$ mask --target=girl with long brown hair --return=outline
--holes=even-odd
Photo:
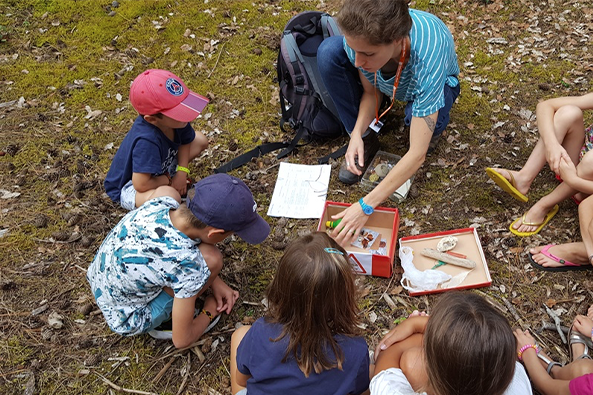
[[[330,394],[360,394],[368,388],[369,378],[369,360],[368,349],[365,339],[359,335],[359,324],[354,275],[345,250],[325,233],[317,232],[298,238],[289,245],[280,261],[276,274],[267,291],[269,309],[265,317],[258,319],[251,327],[245,326],[240,328],[233,334],[231,342],[231,382],[233,394]]]
[[[516,341],[508,321],[483,298],[473,292],[451,292],[440,296],[430,315],[415,313],[388,333],[375,349],[376,363],[370,387],[370,395],[408,395],[417,394],[440,395],[531,395],[532,391],[525,370],[516,360]]]

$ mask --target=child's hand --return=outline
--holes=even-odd
[[[223,312],[230,313],[235,303],[239,296],[238,291],[233,290],[227,285],[218,277],[217,277],[212,284],[211,289],[212,287],[213,295],[216,300],[216,311],[220,313]]]
[[[571,159],[567,159],[563,156],[560,160],[559,167],[559,174],[563,180],[569,182],[572,177],[577,176],[577,171],[575,166]]]
[[[517,340],[517,344],[516,345],[517,349],[517,353],[520,351],[523,346],[530,344],[534,345],[536,344],[535,340],[530,334],[528,330],[522,331],[521,329],[517,329],[513,332]]]
[[[560,164],[561,158],[570,157],[566,151],[563,146],[558,143],[551,147],[546,147],[546,158],[550,168],[553,171],[557,174],[560,174]]]
[[[177,171],[171,181],[171,186],[177,190],[181,196],[185,195],[187,191],[187,175],[188,174],[183,171]]]
[[[576,330],[583,335],[587,337],[591,337],[592,336],[593,324],[593,320],[583,315],[577,315],[574,320],[573,325]]]
[[[378,344],[375,350],[374,356],[376,360],[381,351],[386,349],[395,343],[402,341],[416,333],[424,333],[424,330],[428,321],[428,315],[420,315],[421,313],[414,312],[409,318],[389,331]]]

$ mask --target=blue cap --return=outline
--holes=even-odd
[[[198,219],[209,226],[227,231],[232,231],[245,241],[251,244],[258,244],[264,241],[269,234],[270,230],[269,224],[257,213],[257,205],[250,190],[241,179],[222,173],[206,177],[195,184],[195,194],[193,199],[187,201],[187,206]]]

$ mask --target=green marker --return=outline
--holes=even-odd
[[[340,219],[333,221],[326,221],[325,226],[326,224],[326,228],[331,229],[335,229],[340,223],[342,219],[340,217]]]

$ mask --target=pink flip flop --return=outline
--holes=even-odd
[[[533,254],[529,252],[529,260],[532,266],[540,270],[547,271],[561,272],[568,271],[576,271],[593,270],[593,265],[579,265],[558,257],[547,251],[556,244],[549,244],[544,246],[540,252],[542,254],[556,262],[561,264],[564,266],[556,267],[546,267],[536,262],[533,258]]]

